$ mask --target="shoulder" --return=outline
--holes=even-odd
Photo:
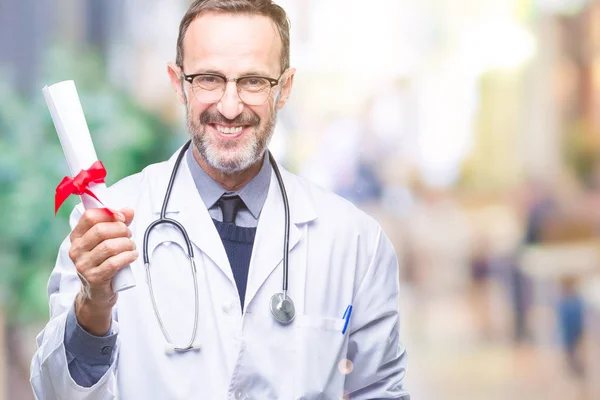
[[[108,189],[108,195],[110,198],[111,205],[114,207],[121,207],[121,206],[134,204],[143,191],[143,189],[157,180],[162,178],[165,173],[168,173],[168,161],[158,162],[147,166],[141,171],[123,178],[111,185]]]
[[[116,209],[127,207],[136,210],[143,199],[145,194],[147,198],[149,188],[159,184],[169,177],[170,169],[170,164],[173,162],[174,155],[168,160],[151,164],[145,167],[142,171],[125,177],[101,191],[94,191],[105,205],[111,208]],[[83,204],[80,202],[75,207],[71,213],[69,219],[72,229],[84,212]]]
[[[347,200],[336,194],[313,183],[305,178],[287,173],[286,181],[290,182],[293,190],[290,200],[291,206],[296,201],[296,207],[312,207],[314,218],[309,222],[308,229],[309,242],[316,243],[319,249],[319,257],[331,263],[336,261],[340,263],[338,271],[342,274],[348,274],[350,270],[354,268],[355,282],[362,282],[367,275],[369,268],[374,265],[387,276],[393,277],[398,269],[397,256],[393,245],[377,220]],[[299,204],[303,200],[311,205],[305,206]]]
[[[296,193],[300,192],[304,194],[313,208],[317,217],[315,221],[317,226],[325,226],[338,232],[348,232],[370,237],[379,235],[381,230],[379,223],[375,219],[346,199],[318,185],[303,177],[290,173],[286,171],[287,179],[294,184]]]

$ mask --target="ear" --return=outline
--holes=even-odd
[[[182,104],[186,105],[186,99],[185,95],[183,91],[182,79],[183,79],[182,75],[182,71],[180,67],[176,64],[171,61],[168,65],[168,72],[171,83],[173,88],[177,94],[179,100]]]
[[[286,74],[287,76],[283,84],[277,104],[277,109],[280,110],[284,107],[291,94],[293,83],[294,77],[296,70],[295,68],[290,68]]]

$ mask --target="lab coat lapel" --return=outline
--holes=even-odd
[[[176,178],[167,210],[167,216],[176,219],[184,226],[192,242],[218,266],[235,286],[235,282],[228,258],[219,235],[200,195],[197,190],[186,161],[183,158]],[[274,172],[272,172],[267,197],[260,216],[249,269],[245,303],[248,306],[263,284],[278,266],[282,265],[285,221],[284,205],[279,186]],[[291,252],[302,237],[302,230],[297,225],[307,223],[318,218],[310,195],[295,176],[280,168],[288,196],[290,211],[290,226],[289,251]],[[160,213],[162,202],[171,172],[174,167],[178,152],[177,151],[165,165],[164,171],[155,183],[152,198],[152,206],[156,219]],[[290,262],[290,270],[295,267]],[[196,260],[200,255],[196,254]]]
[[[262,285],[278,265],[282,265],[284,240],[285,220],[285,214],[283,201],[278,182],[274,173],[272,173],[268,194],[259,219],[251,260],[247,285],[245,304],[249,305]],[[298,215],[295,209],[290,194],[291,182],[284,178],[290,206],[291,220],[290,225],[289,248],[290,253],[302,236],[301,231],[294,222],[294,216]]]
[[[186,230],[191,241],[218,266],[229,279],[235,284],[228,258],[221,240],[213,221],[195,185],[184,156],[178,171],[167,210],[167,217],[171,217],[181,223]],[[174,157],[166,164],[170,167],[164,181],[164,188],[158,195],[162,201],[167,184],[169,176],[174,166]],[[157,201],[153,207],[158,218],[161,206]],[[195,254],[197,266],[200,254]]]

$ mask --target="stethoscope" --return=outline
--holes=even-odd
[[[172,171],[163,202],[159,219],[151,223],[146,229],[143,240],[143,257],[146,273],[147,284],[155,315],[167,343],[165,349],[167,353],[178,352],[183,352],[191,350],[199,350],[200,346],[196,341],[199,312],[199,301],[197,277],[192,245],[188,235],[182,224],[175,220],[166,217],[166,210],[176,175],[184,155],[192,142],[188,140],[179,153]],[[148,253],[148,241],[152,228],[162,224],[170,224],[179,230],[185,241],[194,284],[195,306],[195,314],[192,334],[188,343],[184,346],[175,346],[161,318],[156,302],[151,281],[150,264]],[[285,217],[284,245],[283,250],[283,271],[282,292],[274,294],[270,300],[270,310],[275,320],[284,325],[291,323],[295,317],[295,308],[292,299],[287,295],[288,285],[288,264],[290,217],[289,205],[286,190],[280,172],[272,154],[268,152],[269,159],[275,173],[281,193],[284,205]]]

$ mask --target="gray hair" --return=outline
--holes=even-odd
[[[282,72],[288,69],[290,65],[290,22],[284,9],[270,0],[195,0],[190,6],[183,18],[180,24],[177,43],[176,64],[183,69],[184,50],[183,52],[183,43],[187,30],[192,22],[203,13],[208,12],[253,15],[259,15],[268,17],[275,23],[282,41],[281,62]]]

